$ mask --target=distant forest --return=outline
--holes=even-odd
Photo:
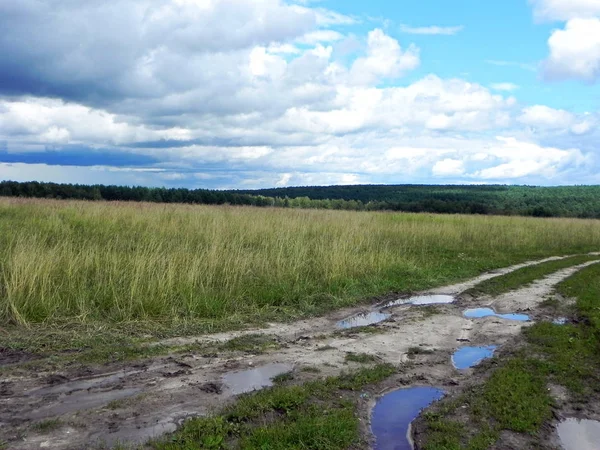
[[[141,201],[161,203],[217,204],[246,205],[263,207],[306,208],[356,210],[382,210],[432,213],[517,215],[543,217],[563,217],[600,218],[600,186],[539,187],[527,186],[499,186],[380,185],[293,187],[256,190],[235,190],[225,191],[200,189],[131,187],[119,186],[59,184],[53,183],[2,181],[0,185],[0,196],[14,197],[93,200],[124,201]]]

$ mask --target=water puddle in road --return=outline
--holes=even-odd
[[[455,302],[455,297],[450,295],[435,295],[425,295],[415,296],[408,298],[395,300],[384,305],[385,308],[390,307],[402,305],[410,305],[421,306],[426,305],[445,304],[449,304]]]
[[[554,319],[552,323],[558,325],[564,325],[567,323],[568,319],[564,317],[561,317]]]
[[[71,394],[61,394],[56,402],[38,409],[29,414],[29,418],[35,420],[57,416],[78,411],[96,408],[103,406],[114,400],[118,400],[133,396],[141,392],[141,388],[130,388],[128,389],[119,389],[101,392],[95,392],[81,391]]]
[[[373,311],[375,312],[364,313],[356,315],[338,322],[336,326],[341,329],[348,329],[358,327],[366,326],[374,324],[379,323],[391,317],[391,314],[384,313],[377,311]]]
[[[293,367],[287,364],[274,363],[252,369],[235,372],[229,372],[223,376],[223,383],[227,386],[230,393],[234,395],[250,392],[272,386],[272,378],[283,373],[291,371]]]
[[[417,417],[421,410],[443,397],[444,391],[431,387],[414,387],[391,392],[378,400],[373,410],[371,428],[376,440],[375,450],[412,450],[412,444],[410,438],[410,424]]]
[[[598,450],[600,443],[600,422],[591,420],[581,420],[569,418],[559,424],[557,428],[558,435],[562,445],[565,450]]]
[[[513,313],[507,314],[500,314],[496,313],[493,309],[489,308],[476,308],[472,309],[468,309],[464,311],[464,316],[467,318],[482,318],[486,317],[493,316],[500,318],[509,320],[522,321],[528,321],[530,320],[529,316],[522,314],[517,314]]]
[[[452,357],[452,362],[455,368],[461,370],[473,367],[480,363],[483,360],[487,358],[491,358],[497,347],[495,346],[487,346],[483,347],[462,347],[455,352]]]

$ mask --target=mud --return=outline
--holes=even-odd
[[[522,328],[534,323],[507,320],[497,317],[470,319],[463,316],[464,308],[488,307],[500,312],[526,312],[534,321],[540,318],[536,308],[552,290],[554,285],[590,263],[582,265],[560,271],[523,289],[495,298],[461,297],[460,292],[486,279],[520,268],[523,264],[500,270],[457,285],[440,288],[420,295],[441,294],[455,296],[456,302],[435,305],[435,314],[424,314],[421,307],[408,304],[396,305],[386,309],[387,319],[377,325],[379,333],[337,332],[337,322],[363,313],[380,312],[383,304],[390,302],[393,298],[370,308],[348,308],[323,317],[286,324],[270,324],[265,328],[180,339],[165,340],[157,344],[217,343],[248,334],[262,334],[276,337],[281,347],[262,354],[221,352],[219,356],[192,352],[182,356],[153,358],[142,365],[130,363],[95,368],[93,376],[79,377],[69,372],[33,374],[29,376],[7,376],[0,380],[0,441],[5,440],[9,449],[24,450],[44,448],[61,449],[81,449],[102,442],[109,446],[117,442],[139,443],[173,430],[189,417],[205,415],[222,408],[240,392],[269,385],[271,376],[294,369],[296,382],[301,382],[314,376],[302,371],[303,367],[319,367],[319,376],[329,376],[360,367],[357,363],[345,362],[347,352],[371,354],[400,368],[400,374],[383,383],[384,392],[401,387],[436,386],[451,394],[472,374],[472,369],[459,371],[451,364],[451,355],[466,342],[474,346],[502,345],[518,336]],[[45,434],[33,431],[32,424],[48,417],[59,418],[65,425]],[[362,411],[364,432],[368,433],[370,410],[380,392],[364,402]],[[409,358],[410,350],[416,347],[432,351]],[[256,382],[248,384],[251,374],[256,374]]]
[[[374,312],[362,313],[356,315],[338,322],[336,325],[337,328],[344,329],[356,328],[359,327],[366,326],[382,322],[390,318],[391,314],[384,313],[377,311],[372,311]]]
[[[1,347],[0,348],[0,366],[21,363],[33,360],[39,358],[39,356],[21,350],[17,350]]]

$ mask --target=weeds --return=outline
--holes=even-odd
[[[257,354],[263,353],[268,349],[275,349],[279,347],[279,344],[275,338],[269,335],[255,334],[247,335],[234,338],[220,345],[218,349],[226,351],[236,351]]]
[[[2,294],[0,298],[0,324],[28,325],[93,324],[110,325],[129,323],[139,329],[145,326],[155,338],[165,329],[179,328],[182,335],[194,329],[208,331],[239,328],[251,323],[294,318],[322,313],[340,307],[354,305],[363,299],[393,291],[416,291],[472,276],[486,270],[537,257],[590,251],[600,246],[600,225],[592,220],[470,216],[436,216],[421,214],[365,213],[318,210],[289,210],[133,203],[0,199],[0,272]]]
[[[48,433],[57,429],[63,426],[62,420],[58,419],[47,419],[36,423],[31,426],[32,430],[39,433],[44,434]]]
[[[351,353],[347,353],[345,357],[345,361],[350,362],[354,362],[364,364],[372,363],[378,361],[378,360],[377,356],[369,354],[363,353],[355,353],[349,352]]]
[[[598,256],[580,255],[559,260],[551,261],[522,268],[512,272],[484,281],[466,292],[477,295],[487,295],[496,296],[529,284],[559,270],[594,260],[598,260]]]

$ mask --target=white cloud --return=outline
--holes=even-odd
[[[355,60],[352,66],[350,75],[353,82],[360,84],[369,84],[374,83],[381,79],[388,78],[397,78],[405,73],[418,67],[420,63],[420,52],[418,48],[411,44],[404,52],[398,41],[387,35],[380,29],[376,29],[368,33],[368,43],[367,56]]]
[[[503,82],[501,83],[494,83],[490,85],[491,88],[498,91],[503,91],[510,92],[519,89],[519,86],[513,83],[507,82]]]
[[[524,109],[522,114],[518,119],[518,121],[526,125],[534,127],[540,127],[552,129],[564,129],[569,127],[575,119],[573,114],[564,110],[555,109],[542,105],[535,105]]]
[[[554,178],[562,169],[583,164],[586,159],[578,149],[570,149],[564,150],[551,147],[544,147],[534,143],[520,141],[514,138],[499,137],[496,144],[490,146],[485,152],[499,159],[500,164],[477,171],[472,175],[478,179],[501,180],[511,180],[534,175],[548,179]]]
[[[317,8],[315,9],[317,20],[317,25],[325,27],[335,25],[351,25],[356,23],[358,21],[356,19],[346,15],[330,10],[323,8]]]
[[[4,139],[9,140],[13,136],[32,142],[44,144],[71,144],[116,145],[133,143],[139,141],[164,139],[183,140],[191,138],[189,131],[178,127],[174,127],[155,130],[143,125],[129,124],[126,117],[119,117],[113,114],[74,103],[67,103],[61,100],[29,98],[23,100],[13,101],[0,101],[0,140]]]
[[[534,15],[537,20],[546,21],[564,21],[576,18],[584,18],[600,15],[600,2],[597,0],[529,0],[534,9]]]
[[[401,43],[378,28],[363,36],[359,26],[346,33],[344,27],[357,20],[331,11],[274,0],[116,0],[112,3],[54,0],[57,14],[50,14],[44,2],[27,3],[41,8],[35,14],[25,11],[24,2],[0,2],[0,27],[19,44],[11,49],[5,34],[0,35],[0,78],[10,62],[15,81],[12,86],[0,85],[0,109],[0,151],[15,154],[30,152],[26,160],[60,152],[69,155],[81,147],[92,153],[117,152],[122,159],[110,166],[70,167],[39,165],[1,165],[0,175],[6,178],[149,185],[156,184],[222,187],[389,182],[426,182],[432,178],[471,181],[540,179],[563,180],[570,167],[576,167],[579,175],[590,169],[581,143],[596,141],[597,114],[579,115],[538,105],[522,110],[510,93],[516,86],[501,82],[487,87],[460,79],[445,79],[432,74],[407,83],[400,78],[420,65],[420,50],[409,41]],[[82,26],[96,16],[112,26],[110,33],[101,25]],[[511,138],[503,141],[490,138],[497,133]],[[48,100],[45,95],[64,98]]]
[[[595,117],[589,114],[577,115],[565,110],[552,108],[542,105],[534,105],[523,109],[521,115],[516,119],[521,123],[541,132],[554,131],[564,133],[569,132],[575,135],[584,135],[596,128],[596,122]]]
[[[332,30],[316,30],[306,34],[298,39],[297,42],[305,44],[312,45],[325,42],[326,43],[338,41],[343,39],[344,35],[339,32]]]
[[[460,160],[450,159],[444,159],[435,163],[432,169],[433,175],[438,176],[458,176],[464,174],[465,170],[464,162]]]
[[[567,22],[563,30],[554,30],[548,41],[550,54],[543,64],[544,76],[549,79],[566,79],[570,78],[579,79],[590,82],[597,80],[600,75],[600,19],[594,18],[586,19],[572,19]]]
[[[449,26],[451,27],[434,26],[414,27],[403,24],[400,27],[401,32],[409,34],[426,35],[454,35],[458,33],[464,29],[464,26]]]
[[[584,120],[571,126],[571,132],[576,135],[581,135],[589,133],[595,126],[594,122],[590,120]]]

